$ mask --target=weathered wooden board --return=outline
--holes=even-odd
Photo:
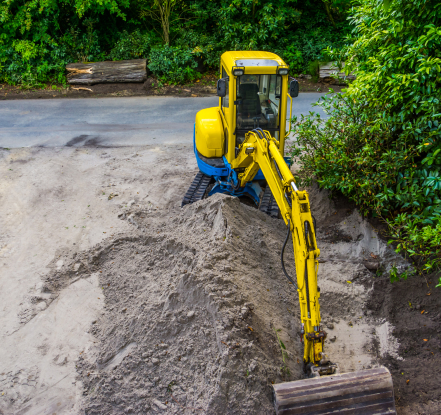
[[[80,85],[91,85],[99,83],[117,83],[140,82],[144,82],[147,78],[146,59],[138,59],[134,60],[112,61],[82,63],[74,63],[66,65],[68,83]]]
[[[351,74],[347,75],[338,68],[337,62],[330,62],[320,66],[320,70],[319,75],[320,79],[331,77],[335,75],[342,79],[352,80],[355,79],[355,75]],[[343,65],[342,70],[344,67],[344,62]]]
[[[273,385],[274,404],[277,415],[322,414],[381,415],[396,415],[392,379],[388,370],[383,367],[374,369],[364,370],[352,373],[338,374],[278,384]]]

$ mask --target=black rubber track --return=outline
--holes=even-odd
[[[181,207],[195,202],[201,200],[204,196],[207,188],[211,183],[213,179],[209,176],[205,175],[201,172],[198,172],[189,188],[186,193],[181,203]]]
[[[264,192],[261,203],[259,207],[259,210],[269,215],[274,218],[278,218],[280,210],[274,197],[272,194],[271,190],[268,185]]]
[[[186,193],[181,203],[181,207],[193,203],[202,199],[203,198],[208,187],[213,181],[211,177],[203,174],[202,172],[198,172],[189,188]],[[268,185],[264,192],[261,203],[260,202],[259,210],[269,215],[274,218],[279,218],[279,209],[274,197]]]

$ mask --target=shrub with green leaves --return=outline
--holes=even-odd
[[[65,65],[70,62],[96,60],[103,59],[102,46],[105,33],[111,39],[112,32],[109,23],[108,14],[113,14],[122,20],[126,17],[121,11],[121,7],[129,6],[127,0],[84,1],[80,0],[74,3],[58,0],[47,2],[40,0],[29,2],[22,0],[12,0],[0,3],[0,82],[5,82],[27,86],[37,86],[42,82],[65,82]]]
[[[214,36],[205,34],[207,33],[201,33],[191,29],[189,30],[182,30],[179,34],[179,36],[176,40],[176,45],[182,48],[191,50],[194,57],[199,58],[207,67],[216,68],[219,66],[219,62],[220,56],[223,52]]]
[[[307,178],[316,177],[322,187],[339,191],[358,203],[363,213],[381,217],[389,224],[391,233],[396,241],[397,250],[415,258],[420,270],[437,270],[441,268],[441,253],[432,242],[439,240],[441,209],[441,111],[440,95],[441,81],[441,3],[434,0],[394,1],[387,7],[376,0],[365,0],[354,7],[352,16],[356,37],[353,44],[339,52],[328,50],[330,57],[346,62],[345,71],[354,71],[357,77],[342,95],[327,98],[320,104],[330,116],[326,121],[313,114],[295,121],[293,129],[297,136],[297,146],[293,151],[293,156],[298,158],[302,166],[302,175]]]
[[[109,55],[110,58],[115,61],[119,60],[123,60],[147,58],[150,51],[151,45],[151,36],[147,33],[142,33],[138,30],[135,31],[129,34],[127,31],[123,31],[120,36],[120,38],[110,52]]]
[[[201,75],[194,69],[198,66],[190,49],[169,46],[168,44],[163,47],[152,49],[149,60],[150,60],[148,67],[153,73],[157,77],[166,82],[180,84],[197,79]]]
[[[283,56],[285,63],[289,65],[290,73],[294,75],[294,74],[298,74],[302,72],[302,70],[304,67],[304,63],[303,59],[302,52],[294,47],[293,45],[289,45],[283,55]]]
[[[169,39],[169,44],[182,50],[190,50],[192,57],[206,68],[218,69],[220,55],[227,50],[264,50],[276,52],[290,62],[293,73],[304,72],[310,61],[321,60],[325,46],[341,47],[344,33],[351,29],[345,18],[350,5],[350,0],[311,0],[307,2],[262,0],[238,0],[231,3],[223,0],[193,0],[189,2],[163,2],[120,0],[78,0],[71,2],[64,0],[43,1],[8,0],[0,3],[0,82],[6,82],[30,87],[49,82],[66,82],[64,66],[68,63],[111,59],[115,60],[148,57],[151,48],[163,42],[158,36]],[[163,70],[153,61],[154,71],[162,76],[162,81],[180,82],[184,79],[191,80],[198,76],[190,59],[177,70]],[[169,72],[172,78],[166,79]],[[156,51],[152,56],[156,60]]]

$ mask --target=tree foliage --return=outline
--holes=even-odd
[[[423,259],[421,269],[429,270],[441,268],[441,254],[439,249],[435,249],[428,236],[438,234],[441,212],[441,108],[439,92],[441,85],[441,4],[434,0],[395,0],[387,8],[379,0],[365,0],[353,8],[351,19],[354,26],[354,37],[342,51],[327,50],[329,55],[346,63],[345,71],[354,71],[357,77],[344,93],[325,99],[321,104],[331,117],[325,120],[314,114],[296,121],[294,130],[298,136],[298,147],[292,152],[302,163],[305,175],[315,175],[323,187],[341,192],[357,202],[364,213],[381,217],[388,223],[398,251]]]
[[[141,57],[150,58],[150,51],[160,49],[166,44],[173,48],[179,48],[181,56],[191,53],[195,59],[202,60],[207,67],[217,68],[220,54],[225,50],[238,49],[272,50],[286,58],[295,74],[305,71],[310,61],[320,59],[326,46],[341,47],[344,42],[344,36],[350,29],[345,15],[349,7],[348,0],[307,0],[303,2],[296,0],[215,0],[208,2],[204,0],[181,1],[174,0],[6,0],[0,3],[0,81],[33,86],[51,80],[62,83],[65,78],[64,66],[70,62]],[[180,78],[180,74],[172,75],[170,79]],[[177,72],[192,66],[184,65]]]

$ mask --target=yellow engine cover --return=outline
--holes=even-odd
[[[207,158],[222,157],[224,153],[224,135],[222,122],[218,107],[211,108],[208,108],[200,111],[196,114],[195,125],[195,137],[196,147],[200,154]]]

